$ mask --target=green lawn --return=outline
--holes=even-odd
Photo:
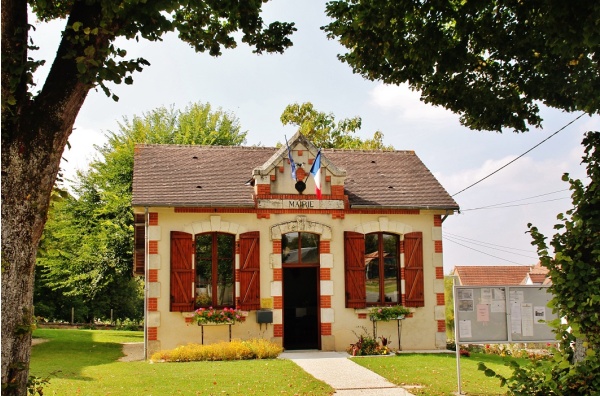
[[[143,342],[142,332],[99,330],[71,330],[39,329],[34,332],[34,337],[50,340],[33,347],[31,362],[31,374],[40,377],[50,377],[50,383],[44,387],[44,395],[247,395],[331,395],[335,391],[329,386],[313,378],[289,360],[255,360],[220,362],[166,363],[132,362],[118,362],[119,358],[123,356],[121,342]],[[457,389],[455,354],[403,354],[398,356],[352,358],[355,362],[368,368],[400,386],[417,385],[421,387],[408,389],[411,393],[419,395],[452,395]],[[476,367],[480,361],[504,376],[511,373],[500,356],[484,354],[473,354],[468,358],[461,358],[462,391],[470,395],[503,395],[507,389],[500,388],[498,379],[487,377]]]
[[[406,388],[412,393],[418,395],[453,395],[458,389],[455,354],[407,354],[390,357],[361,357],[353,358],[353,361],[373,371],[386,378],[391,382],[401,386],[416,385],[417,387]],[[504,395],[507,389],[501,387],[497,378],[486,377],[484,373],[477,368],[479,362],[483,362],[498,373],[507,376],[511,373],[510,369],[504,365],[504,360],[497,355],[473,353],[470,357],[461,357],[461,391],[469,395]],[[527,361],[523,359],[519,359],[520,364]]]
[[[220,362],[169,363],[125,362],[117,361],[122,355],[120,342],[142,342],[142,332],[91,330],[61,330],[39,329],[34,332],[34,337],[50,340],[33,347],[31,362],[31,374],[40,377],[50,377],[50,384],[44,387],[44,395],[237,395],[329,395],[334,392],[332,388],[306,373],[291,361],[275,359]]]

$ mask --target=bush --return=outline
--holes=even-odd
[[[456,344],[454,340],[447,340],[446,345],[448,346],[446,347],[448,350],[455,351],[456,351]]]
[[[139,331],[140,329],[140,322],[129,319],[124,319],[126,320],[117,320],[115,324],[115,330],[135,331]]]
[[[390,352],[389,348],[389,344],[388,338],[384,337],[379,337],[381,343],[367,332],[366,328],[362,327],[364,334],[359,335],[354,333],[358,338],[357,342],[352,344],[347,348],[347,352],[353,356],[380,355],[386,355]]]
[[[246,341],[236,340],[229,342],[221,342],[207,345],[193,344],[178,347],[172,350],[161,351],[154,353],[151,357],[151,361],[156,362],[180,362],[203,361],[222,361],[237,360],[260,359],[273,359],[283,352],[283,348],[279,345],[263,339],[252,339]]]

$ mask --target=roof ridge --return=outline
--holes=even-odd
[[[191,148],[214,149],[222,148],[227,149],[247,149],[270,150],[276,150],[278,147],[254,146],[249,146],[227,145],[205,145],[183,144],[157,143],[136,143],[135,146],[140,147],[154,147],[177,148]]]

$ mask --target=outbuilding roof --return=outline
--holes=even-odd
[[[456,266],[453,274],[458,276],[460,285],[474,286],[477,285],[521,285],[530,271],[531,267],[527,266]]]
[[[142,144],[135,147],[133,186],[133,206],[216,207],[254,207],[253,188],[248,182],[253,176],[253,171],[273,162],[273,158],[282,148],[266,147],[168,145],[156,145]],[[413,151],[373,151],[322,149],[322,158],[345,174],[344,193],[348,196],[350,207],[459,210],[457,204]]]

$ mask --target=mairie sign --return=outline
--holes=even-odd
[[[292,199],[260,199],[258,202],[258,208],[265,209],[285,209],[314,210],[344,210],[344,204],[343,200],[314,200]]]

